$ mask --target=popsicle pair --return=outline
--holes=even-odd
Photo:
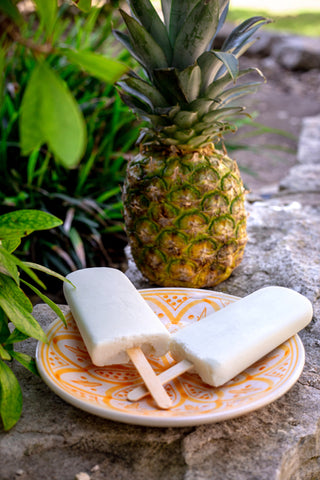
[[[135,401],[150,393],[160,408],[170,408],[171,401],[166,392],[163,385],[193,367],[204,382],[214,386],[221,386],[288,339],[308,324],[312,317],[312,306],[308,299],[293,290],[282,287],[266,287],[183,329],[170,336],[166,329],[126,276],[122,272],[109,268],[100,267],[81,270],[71,273],[67,277],[77,288],[65,283],[64,289],[65,295],[93,363],[100,366],[126,362],[132,360],[144,381],[145,385],[132,390],[128,396],[128,400]],[[157,376],[143,355],[151,353],[160,356],[169,351],[180,362]]]

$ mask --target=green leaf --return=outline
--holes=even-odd
[[[22,394],[20,386],[15,376],[11,370],[6,363],[0,360],[0,413],[2,420],[4,428],[6,431],[12,428],[20,418],[22,411]]]
[[[120,10],[122,17],[125,22],[129,32],[130,38],[130,42],[141,64],[144,66],[151,76],[154,69],[159,68],[164,68],[168,66],[168,61],[162,49],[155,41],[149,33],[132,17],[122,10]]]
[[[24,334],[21,332],[16,328],[14,330],[3,343],[5,345],[11,345],[15,343],[23,341],[29,338],[29,336]]]
[[[16,265],[14,260],[14,256],[9,253],[1,244],[0,246],[0,273],[10,276],[14,280],[17,285],[19,285],[19,273]]]
[[[173,66],[182,69],[194,64],[197,59],[207,48],[211,40],[219,20],[219,3],[215,0],[209,0],[205,2],[200,0],[191,11],[185,20],[174,43]]]
[[[26,285],[48,305],[57,315],[63,322],[66,326],[66,320],[64,315],[60,308],[49,298],[31,284],[23,280],[20,281]]]
[[[22,261],[16,257],[14,257],[15,262],[17,266],[21,268],[24,272],[28,274],[30,278],[31,278],[39,285],[44,289],[46,289],[46,287],[45,285],[38,277],[29,267],[30,266],[26,265],[24,261]]]
[[[169,39],[168,33],[164,24],[161,20],[157,12],[152,4],[149,0],[135,0],[129,2],[133,13],[135,17],[140,21],[142,25],[151,36],[162,49],[166,56],[168,64],[170,64],[172,57],[172,48]]]
[[[39,15],[41,23],[48,37],[52,32],[54,27],[55,21],[56,23],[58,9],[57,0],[33,0],[37,7],[37,11]]]
[[[82,11],[86,13],[90,11],[91,7],[91,0],[73,0],[73,3]]]
[[[16,248],[20,245],[21,241],[21,237],[19,236],[17,237],[15,239],[15,237],[8,239],[4,239],[0,240],[2,246],[10,253],[11,253],[16,250]]]
[[[45,230],[50,229],[62,224],[62,221],[56,217],[48,213],[38,210],[25,210],[23,209],[1,215],[0,218],[0,240],[9,240],[16,241],[18,237],[24,237],[37,230]]]
[[[10,331],[8,325],[8,321],[6,316],[2,308],[0,306],[0,343],[4,343],[8,338],[10,335]]]
[[[72,168],[76,166],[82,157],[86,142],[86,129],[84,119],[77,103],[64,81],[44,62],[36,65],[29,81],[22,100],[20,120],[20,136],[23,155],[27,155],[33,150],[39,148],[42,144],[47,143],[50,150],[66,168]]]
[[[79,51],[68,49],[62,49],[61,51],[67,58],[70,62],[78,65],[91,75],[109,84],[115,83],[122,75],[128,71],[129,67],[119,61],[108,58],[103,55],[89,51]]]
[[[6,56],[6,52],[5,49],[0,47],[0,107],[1,107],[3,100],[4,93],[5,77],[6,64],[5,60]]]
[[[0,358],[3,360],[11,361],[11,356],[9,352],[1,345],[3,344],[0,344]]]
[[[10,17],[14,22],[18,24],[22,22],[23,18],[13,1],[9,0],[0,0],[0,10]]]
[[[35,360],[30,356],[24,353],[13,351],[12,350],[11,355],[15,360],[16,360],[23,366],[28,370],[35,375],[39,376],[39,375]]]
[[[13,282],[11,278],[4,275],[0,274],[0,284],[1,288],[5,288],[3,292],[0,291],[0,296],[2,292],[4,296],[6,291],[8,295],[7,299],[10,303],[11,299],[10,294],[13,298],[13,301],[17,303],[21,308],[29,313],[31,313],[33,309],[33,305],[29,299],[21,289]],[[7,315],[10,320],[10,318],[5,309],[3,309]]]
[[[36,264],[32,262],[24,262],[25,265],[35,270],[37,270],[47,274],[51,276],[53,276],[71,285],[73,285],[71,281],[67,279],[62,275],[44,266]]]
[[[0,274],[0,305],[11,322],[23,333],[27,335],[43,342],[47,341],[46,336],[42,329],[30,312],[30,308],[26,300],[28,300],[24,293],[19,289],[11,278]],[[31,312],[32,310],[32,303],[31,305]]]

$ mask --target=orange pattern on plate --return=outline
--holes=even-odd
[[[146,417],[162,419],[165,425],[174,424],[176,418],[179,425],[190,416],[189,424],[194,424],[215,421],[240,415],[266,404],[285,393],[297,379],[303,367],[304,359],[304,351],[300,340],[296,335],[222,387],[214,388],[203,383],[197,374],[187,373],[176,379],[165,387],[173,401],[173,407],[169,410],[158,410],[150,396],[134,404],[126,400],[127,393],[142,381],[132,364],[101,367],[93,366],[72,316],[68,314],[66,328],[58,318],[47,332],[49,344],[38,344],[37,361],[40,372],[44,380],[58,395],[83,409],[102,416],[122,421],[127,421],[134,423],[149,424],[138,419]],[[212,313],[238,299],[226,294],[204,290],[171,288],[140,290],[143,296],[171,333]],[[174,363],[172,356],[168,354],[161,358],[149,357],[150,364],[158,374]]]

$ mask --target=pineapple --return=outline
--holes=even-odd
[[[131,15],[121,10],[128,32],[115,31],[115,35],[126,47],[142,67],[141,75],[132,72],[119,82],[122,99],[149,125],[142,129],[139,139],[139,153],[129,162],[123,190],[124,215],[127,234],[133,257],[142,274],[153,283],[160,286],[212,287],[226,279],[241,262],[247,240],[246,227],[245,190],[236,162],[229,157],[223,144],[223,134],[236,130],[230,119],[244,113],[244,107],[235,103],[244,95],[254,92],[263,79],[235,85],[237,79],[253,72],[265,79],[257,68],[239,69],[238,59],[253,42],[251,38],[260,26],[269,21],[262,16],[250,18],[234,29],[219,50],[214,49],[214,40],[227,15],[229,0],[162,0],[162,19],[149,0],[130,0]]]

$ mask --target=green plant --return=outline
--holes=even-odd
[[[38,21],[34,23],[34,31],[30,31],[25,17],[21,14],[13,0],[0,0],[0,9],[3,13],[2,24],[5,32],[2,41],[2,48],[5,52],[1,54],[2,69],[6,68],[4,58],[11,55],[10,48],[12,42],[18,43],[24,47],[26,56],[31,54],[32,71],[25,88],[19,113],[19,138],[23,156],[39,150],[41,146],[45,145],[48,152],[60,163],[69,169],[76,166],[82,158],[86,145],[86,131],[85,120],[77,102],[67,85],[59,73],[59,69],[52,68],[51,63],[55,56],[59,57],[60,61],[77,66],[79,71],[83,70],[105,82],[112,84],[127,70],[127,66],[119,61],[87,49],[86,38],[87,31],[80,33],[82,41],[72,48],[63,42],[63,35],[66,28],[66,22],[60,17],[64,9],[58,7],[58,0],[35,0],[36,11]],[[74,2],[87,11],[91,9],[91,1]]]
[[[30,337],[46,343],[46,335],[32,314],[32,304],[22,288],[24,286],[30,289],[52,308],[65,323],[65,319],[61,309],[37,288],[46,289],[45,285],[35,273],[34,270],[39,270],[50,275],[56,276],[61,280],[66,280],[58,274],[39,265],[23,261],[13,254],[20,243],[22,237],[26,236],[35,231],[49,229],[58,226],[62,222],[57,218],[44,212],[33,210],[20,210],[0,216],[0,415],[5,430],[11,429],[21,416],[22,402],[22,392],[18,381],[10,367],[10,363],[14,360],[19,362],[32,373],[37,374],[37,369],[34,359],[24,353],[15,351],[14,345]],[[21,277],[25,274],[31,278],[32,284]],[[37,283],[37,287],[32,283]]]
[[[46,61],[52,71],[57,73],[75,100],[86,123],[86,147],[79,164],[72,169],[58,161],[53,152],[45,145],[32,151],[28,156],[23,155],[20,138],[20,116],[26,92],[37,61],[32,50],[19,42],[10,45],[5,61],[6,70],[4,95],[0,113],[2,124],[0,139],[0,199],[3,211],[21,208],[34,208],[50,212],[63,220],[63,224],[53,231],[49,231],[38,238],[33,237],[24,241],[20,248],[21,253],[38,262],[65,274],[72,269],[99,264],[111,264],[112,250],[116,242],[124,244],[120,185],[122,184],[128,150],[133,151],[140,124],[121,100],[114,86],[81,69],[61,52],[80,52],[93,53],[99,51],[101,56],[114,57],[122,65],[128,65],[128,54],[116,45],[111,35],[111,25],[119,22],[108,5],[100,8],[91,8],[88,13],[76,11],[76,15],[64,4],[59,10],[59,18],[55,25],[53,43],[61,46],[59,51],[54,50],[47,56]],[[38,26],[37,13],[30,13],[24,26],[24,37],[34,39]]]

